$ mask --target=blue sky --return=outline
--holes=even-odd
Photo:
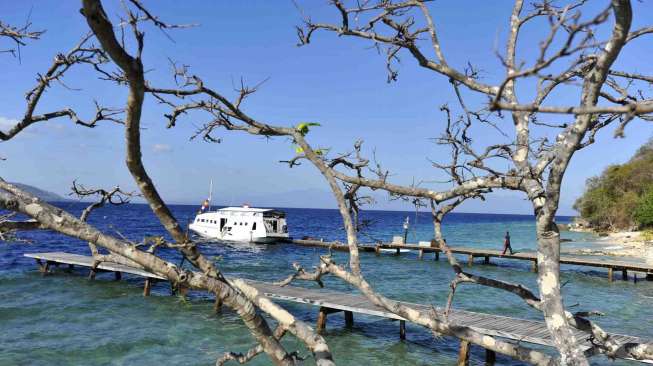
[[[429,140],[440,134],[444,119],[438,107],[444,103],[455,105],[455,95],[444,77],[419,68],[407,54],[401,59],[399,82],[387,84],[384,59],[366,42],[325,33],[317,34],[310,46],[298,47],[294,26],[300,23],[300,14],[291,0],[271,1],[148,1],[149,7],[164,20],[177,23],[198,23],[197,27],[171,32],[174,42],[155,29],[146,28],[144,62],[152,85],[172,86],[167,58],[186,64],[208,84],[228,95],[241,77],[251,85],[270,78],[244,106],[251,116],[280,125],[294,125],[305,120],[322,123],[309,136],[314,145],[331,148],[335,152],[348,151],[356,139],[364,139],[368,154],[375,148],[377,159],[393,173],[391,180],[406,184],[443,178],[428,161],[446,159],[449,153]],[[269,139],[220,131],[221,145],[188,139],[206,118],[196,114],[171,129],[165,129],[164,109],[149,97],[143,115],[143,153],[146,166],[166,201],[178,203],[199,203],[206,195],[209,179],[213,178],[215,202],[232,205],[246,202],[262,206],[333,207],[326,184],[315,169],[307,164],[291,169],[277,162],[293,156],[295,150],[286,139]],[[73,178],[89,186],[134,186],[124,164],[123,127],[106,123],[92,129],[76,126],[64,118],[33,126],[12,141],[0,143],[0,176],[66,195]],[[68,51],[88,29],[75,1],[3,2],[3,21],[20,25],[30,13],[35,28],[47,29],[41,40],[21,49],[21,62],[7,55],[0,55],[5,70],[0,77],[0,128],[6,128],[25,111],[24,93],[33,87],[36,74],[47,69],[55,53]],[[468,61],[481,67],[487,82],[496,82],[504,73],[494,52],[505,36],[511,5],[511,1],[436,1],[431,5],[445,55],[451,65],[463,69]],[[625,162],[653,133],[653,125],[635,121],[628,129],[626,139],[613,140],[611,131],[604,131],[595,145],[575,155],[565,179],[560,214],[570,214],[573,201],[583,190],[585,179],[601,172],[608,164]],[[108,106],[123,106],[126,90],[98,81],[95,74],[83,65],[66,76],[65,84],[76,91],[53,84],[36,113],[71,107],[84,117],[93,112],[93,98]],[[530,205],[518,194],[498,192],[486,202],[472,202],[459,210],[471,212],[531,213]],[[620,68],[652,73],[650,63],[641,61],[650,56],[651,40],[641,39],[627,46],[619,63]],[[299,1],[301,8],[315,20],[336,20],[338,15],[325,0]],[[653,16],[650,1],[635,2],[635,29]],[[475,139],[480,144],[495,141],[501,137],[493,130],[477,129]],[[518,48],[521,60],[531,60],[538,44],[525,42]],[[379,195],[377,209],[399,209],[408,207]],[[544,37],[545,28],[536,23],[523,31],[525,38]],[[576,101],[577,96],[571,91],[555,96],[550,103]],[[104,1],[109,15],[120,14],[119,1]],[[469,103],[482,103],[482,97],[467,93]],[[604,6],[605,1],[597,1],[595,10]],[[521,89],[528,95],[527,84]]]

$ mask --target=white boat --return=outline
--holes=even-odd
[[[201,236],[206,238],[230,241],[261,243],[270,243],[289,238],[286,220],[284,212],[273,209],[252,208],[244,204],[242,207],[227,207],[215,211],[201,212],[197,215],[193,223],[189,224],[189,229]]]

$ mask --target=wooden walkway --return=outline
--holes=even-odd
[[[364,296],[321,289],[312,289],[290,286],[281,287],[270,283],[249,280],[248,282],[269,297],[276,300],[305,304],[319,307],[317,331],[325,331],[328,314],[343,311],[346,326],[353,326],[353,313],[398,320],[400,325],[399,335],[402,340],[406,338],[405,319],[373,304]],[[452,310],[449,315],[449,319],[457,324],[468,326],[481,333],[510,340],[546,346],[554,346],[544,322],[461,310]],[[60,252],[24,254],[25,256],[36,260],[42,273],[47,274],[52,266],[67,265],[71,270],[74,266],[93,267],[93,257]],[[149,295],[152,282],[166,278],[140,269],[113,263],[102,263],[96,270],[116,273],[116,279],[120,279],[120,273],[129,273],[146,278],[144,296]],[[614,339],[621,344],[634,342],[644,343],[643,339],[633,336],[613,334]],[[470,344],[461,341],[461,351],[458,364],[465,364],[469,356]],[[590,351],[589,334],[575,330],[576,336],[581,340],[585,351]],[[432,309],[431,305],[403,303],[428,314]],[[492,351],[486,350],[486,362],[493,363],[496,356]],[[442,315],[442,309],[436,307],[436,312]],[[91,271],[91,278],[95,278],[95,271]],[[640,362],[653,363],[653,360]]]
[[[608,271],[608,280],[614,281],[614,271],[621,271],[623,280],[628,279],[628,271],[640,272],[649,280],[653,279],[653,265],[640,262],[634,262],[604,258],[600,259],[596,258],[579,256],[568,256],[562,255],[560,259],[561,264],[582,266],[600,268],[606,268]],[[483,263],[490,264],[490,258],[496,258],[527,261],[531,263],[531,271],[537,271],[537,254],[533,252],[522,252],[502,255],[501,251],[495,250],[471,248],[467,247],[451,247],[451,251],[455,254],[463,255],[467,256],[467,265],[472,266],[476,258],[483,258]],[[422,260],[424,253],[435,253],[435,260],[438,260],[442,250],[436,247],[424,246],[413,244],[367,244],[359,245],[359,251],[376,253],[377,256],[386,251],[399,255],[407,250],[418,252],[418,258]],[[297,245],[311,247],[316,247],[341,251],[349,251],[348,246],[341,243],[331,242],[326,242],[315,240],[291,240],[290,243]]]

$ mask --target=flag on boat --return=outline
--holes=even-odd
[[[207,199],[205,200],[204,200],[202,204],[200,209],[200,213],[204,213],[209,207],[209,200]]]

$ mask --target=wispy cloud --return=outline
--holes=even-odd
[[[12,119],[0,116],[0,128],[3,132],[7,132],[9,130],[19,122],[18,120],[14,119]]]
[[[170,145],[164,144],[154,144],[152,147],[153,152],[158,153],[165,153],[170,152],[172,151],[172,147]]]

